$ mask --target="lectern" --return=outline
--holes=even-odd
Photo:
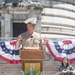
[[[32,73],[33,70],[34,73],[39,73],[42,72],[43,68],[44,51],[43,50],[37,50],[37,49],[25,49],[25,50],[22,50],[20,52],[21,61],[22,61],[22,69],[28,75],[28,73]],[[30,75],[30,74],[29,75]],[[31,75],[32,75],[32,74]]]

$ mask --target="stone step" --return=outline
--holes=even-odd
[[[4,61],[0,59],[0,75],[21,75],[20,70],[21,72],[22,64],[11,64],[7,63]],[[58,70],[58,68],[60,64],[60,62],[56,61],[44,61],[43,64],[43,71],[44,75],[54,75]],[[74,66],[72,67],[75,67],[75,63],[71,64]]]

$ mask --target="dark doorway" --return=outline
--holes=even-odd
[[[23,23],[13,23],[13,37],[16,37],[20,34],[27,31],[27,26]]]

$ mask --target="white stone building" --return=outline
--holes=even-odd
[[[43,37],[45,36],[49,38],[75,38],[74,35],[75,37],[75,1],[73,0],[31,0],[34,2],[39,1],[40,3],[43,7],[43,11],[41,10],[37,9],[34,10],[33,8],[26,8],[26,6],[22,7],[16,6],[18,7],[10,7],[12,6],[8,7],[7,5],[4,7],[3,8],[1,2],[2,4],[3,0],[0,0],[0,5],[1,3],[0,10],[0,36],[3,37],[16,37],[22,32],[26,31],[26,27],[23,22],[25,19],[32,16],[37,17],[38,21],[37,24],[36,31],[41,32],[41,33]],[[5,0],[8,2],[6,3],[11,2],[13,3],[12,0]],[[41,11],[42,11],[42,15],[41,13],[39,13]],[[38,13],[38,10],[40,11]],[[18,3],[18,0],[17,1]]]
[[[2,4],[3,0],[0,0],[0,33],[1,39],[8,39],[8,41],[11,37],[14,38],[12,37],[17,37],[20,33],[26,31],[26,25],[23,23],[26,18],[27,20],[27,18],[32,16],[37,17],[38,21],[37,20],[36,31],[40,33],[41,33],[41,34],[44,38],[45,36],[49,38],[54,38],[56,40],[63,38],[63,39],[70,38],[75,38],[75,0],[32,0],[35,1],[39,1],[43,7],[43,11],[42,10],[42,8],[36,8],[35,10],[33,6],[30,10],[30,6],[26,7],[27,6],[21,7],[23,6],[12,7],[10,3],[10,7],[7,6],[9,5],[4,6],[6,5],[2,6]],[[9,64],[5,62],[0,59],[0,75],[21,75],[20,72],[21,68],[21,64],[16,65],[12,64]],[[56,74],[57,69],[56,69],[60,64],[56,61],[57,62],[49,61],[45,61],[44,63],[44,67],[45,75],[54,75],[55,72]],[[8,2],[15,1],[19,1],[17,0],[5,0]],[[41,10],[42,11],[42,15],[41,12]],[[25,0],[28,1],[30,0]],[[16,6],[15,3],[14,5]],[[75,68],[75,65],[74,66]]]

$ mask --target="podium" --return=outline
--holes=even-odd
[[[39,73],[43,71],[43,63],[44,55],[44,51],[43,50],[31,49],[24,49],[26,50],[22,50],[20,51],[20,55],[22,63],[22,70],[26,73],[29,73],[31,71],[29,70],[35,69],[33,70],[37,73]],[[27,74],[25,74],[25,75],[26,75]]]

